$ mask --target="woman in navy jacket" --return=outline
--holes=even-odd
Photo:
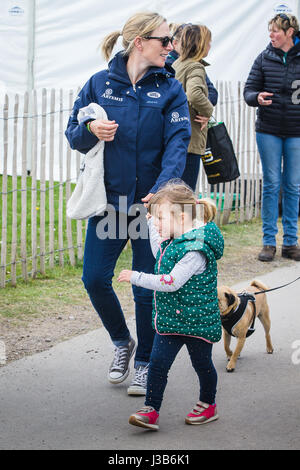
[[[91,77],[82,89],[75,103],[66,132],[71,147],[85,154],[101,139],[105,141],[104,159],[105,183],[108,204],[116,225],[113,236],[104,237],[103,228],[108,219],[106,214],[89,219],[84,256],[83,281],[93,305],[110,335],[115,347],[115,354],[107,377],[111,383],[120,383],[128,376],[130,359],[136,347],[128,329],[119,301],[112,287],[112,279],[116,262],[128,239],[131,238],[134,270],[152,273],[155,261],[151,251],[148,236],[133,236],[129,227],[135,227],[146,204],[162,184],[173,178],[180,177],[184,170],[190,135],[190,125],[187,101],[181,85],[164,67],[166,58],[172,48],[168,25],[165,19],[156,13],[140,13],[131,17],[126,23],[122,31],[111,33],[103,42],[102,50],[107,61],[119,36],[123,36],[124,51],[117,54],[109,63],[108,69],[97,73]],[[135,358],[135,377],[128,390],[128,394],[145,394],[147,373],[154,333],[151,325],[152,291],[134,286],[133,290],[135,303],[138,345]],[[88,119],[79,125],[77,119],[78,110],[92,102],[96,102],[106,110],[108,121]],[[138,213],[133,208],[134,203],[138,208]]]
[[[246,83],[244,91],[244,98],[249,106],[258,106],[256,125],[256,138],[262,164],[263,174],[263,193],[262,210],[263,232],[263,248],[258,257],[262,261],[272,261],[276,251],[276,242],[279,192],[282,183],[282,212],[283,236],[282,256],[300,261],[300,249],[297,244],[300,176],[300,106],[299,102],[300,74],[300,45],[299,24],[294,15],[278,14],[269,22],[271,44],[258,56],[253,65]],[[283,171],[281,168],[283,160]]]

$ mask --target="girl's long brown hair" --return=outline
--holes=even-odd
[[[186,24],[182,30],[180,41],[180,60],[183,61],[187,59],[192,59],[198,62],[206,56],[208,48],[209,43],[211,40],[211,31],[204,25]]]

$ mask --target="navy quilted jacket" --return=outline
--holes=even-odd
[[[300,34],[299,32],[294,45],[286,54],[280,49],[274,48],[270,43],[267,47],[256,59],[252,67],[244,89],[244,96],[245,100],[249,106],[258,106],[256,124],[256,131],[276,135],[282,137],[300,137]],[[271,106],[259,106],[257,99],[258,94],[263,91],[274,93]]]

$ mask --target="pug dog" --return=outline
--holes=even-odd
[[[265,330],[266,348],[268,354],[273,354],[273,348],[270,333],[270,328],[271,324],[269,311],[269,307],[267,301],[267,297],[265,293],[262,293],[255,296],[255,305],[252,301],[248,301],[245,311],[239,321],[232,326],[231,334],[223,327],[224,348],[229,362],[228,363],[226,368],[228,372],[233,372],[235,369],[237,360],[244,346],[246,340],[247,334],[252,333],[251,326],[255,316],[259,318]],[[225,326],[227,315],[231,314],[237,310],[242,300],[234,290],[226,286],[218,287],[218,299],[222,322]],[[253,294],[254,292],[267,290],[269,288],[259,280],[253,280],[250,285],[245,290],[248,294]],[[238,339],[234,353],[230,348],[231,337],[233,334]],[[255,310],[255,306],[256,304],[256,313]]]

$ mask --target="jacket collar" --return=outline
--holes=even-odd
[[[177,51],[176,52],[174,48],[173,50],[169,52],[168,57],[170,59],[174,61],[178,59],[179,55]]]
[[[178,54],[178,58],[174,61],[172,65],[174,69],[176,66],[178,67],[180,63],[183,63],[185,65],[191,63],[193,63],[198,62],[192,59],[189,58],[182,62],[179,60],[179,56]],[[203,59],[202,58],[199,62],[200,63],[205,67],[209,66],[210,64]],[[175,67],[174,66],[175,63]]]
[[[130,79],[128,75],[126,66],[128,58],[124,55],[124,51],[120,51],[120,52],[116,54],[108,64],[108,73],[110,78],[115,79],[121,82],[131,85]],[[149,68],[149,69],[146,73],[138,83],[141,83],[146,80],[152,75],[156,76],[160,75],[168,78],[170,75],[174,75],[165,69],[166,68],[154,67],[154,66]]]
[[[175,243],[181,243],[187,241],[197,241],[202,240],[203,242],[204,236],[204,229],[205,225],[203,225],[203,226],[195,228],[189,231],[184,233],[179,237],[175,239],[174,240]]]

